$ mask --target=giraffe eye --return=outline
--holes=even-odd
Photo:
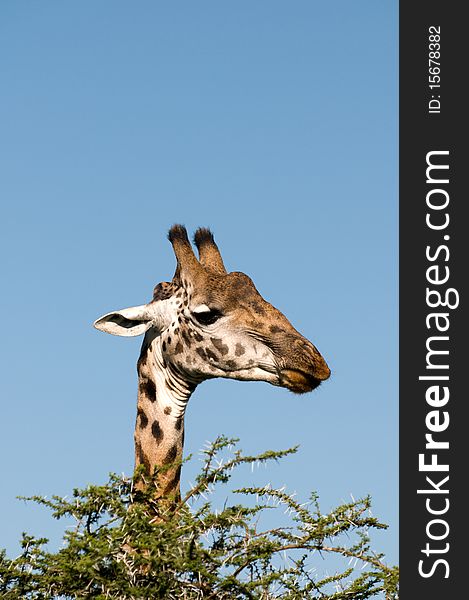
[[[193,315],[198,322],[203,325],[209,325],[214,323],[222,316],[221,312],[215,309],[209,309],[199,312],[194,311]]]

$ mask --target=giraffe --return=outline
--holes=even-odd
[[[151,473],[158,468],[156,497],[180,499],[180,476],[184,437],[184,417],[187,404],[197,385],[205,380],[218,377],[247,381],[263,381],[286,388],[299,394],[311,391],[330,376],[329,367],[315,346],[297,331],[280,311],[263,299],[248,276],[240,272],[227,272],[211,231],[206,228],[198,228],[193,238],[199,257],[195,255],[184,225],[174,225],[167,234],[176,256],[177,266],[172,281],[159,283],[154,289],[152,300],[146,304],[107,313],[95,321],[94,325],[98,330],[118,336],[135,336],[145,334],[137,364],[138,380],[137,415],[134,434],[135,452],[135,466],[143,465],[145,471]]]

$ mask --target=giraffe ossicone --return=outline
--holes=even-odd
[[[218,377],[249,381],[264,381],[300,393],[310,392],[331,375],[324,359],[314,345],[297,331],[283,314],[262,297],[248,276],[240,272],[227,272],[210,229],[199,228],[193,237],[198,251],[197,259],[183,225],[173,225],[168,235],[177,259],[176,271],[171,282],[161,282],[154,288],[153,299],[147,304],[110,312],[95,321],[94,326],[99,330],[119,336],[145,335],[137,365],[139,379],[137,417],[135,432],[135,466],[143,464],[148,471],[179,462],[182,457],[184,434],[184,415],[188,400],[198,384],[207,379]],[[158,487],[159,496],[179,496],[180,467],[163,468]]]

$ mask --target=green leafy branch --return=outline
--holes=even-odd
[[[71,498],[34,496],[29,499],[50,510],[54,519],[74,519],[75,526],[64,531],[62,548],[55,552],[47,551],[47,539],[23,534],[20,556],[9,559],[3,550],[0,554],[0,596],[5,599],[88,598],[125,600],[154,598],[196,600],[203,598],[268,600],[278,598],[292,599],[360,600],[376,596],[394,600],[398,597],[398,569],[385,564],[383,555],[372,550],[370,532],[387,526],[371,515],[371,501],[369,497],[343,504],[324,514],[320,509],[317,495],[313,492],[307,502],[301,503],[284,489],[270,486],[245,487],[232,491],[247,502],[228,504],[217,510],[212,505],[211,494],[217,486],[227,484],[234,470],[245,465],[261,464],[282,459],[297,450],[269,451],[254,456],[244,455],[237,446],[238,440],[220,436],[202,451],[203,464],[194,484],[178,504],[170,506],[155,500],[156,473],[151,477],[137,471],[132,479],[111,474],[107,484],[74,490]],[[288,524],[263,529],[263,516],[266,511],[283,511],[279,523],[288,518]],[[335,556],[332,575],[324,570],[325,558]]]

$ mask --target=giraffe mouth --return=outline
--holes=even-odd
[[[310,392],[319,386],[322,380],[309,373],[295,369],[284,369],[279,372],[279,382],[281,386],[286,388],[295,393],[300,394]]]

